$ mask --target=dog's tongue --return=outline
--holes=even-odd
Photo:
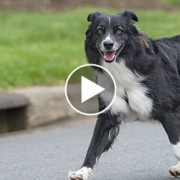
[[[115,56],[115,51],[111,52],[105,52],[104,55],[105,60],[110,62],[114,60]]]

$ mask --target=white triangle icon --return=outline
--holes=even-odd
[[[89,99],[105,90],[104,88],[96,84],[83,76],[81,76],[81,103],[83,103]]]

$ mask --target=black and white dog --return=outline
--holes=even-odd
[[[112,145],[118,133],[121,122],[131,119],[150,120],[156,120],[162,123],[172,145],[175,155],[179,162],[176,166],[170,167],[169,172],[174,176],[180,175],[180,36],[155,40],[148,37],[136,28],[135,24],[138,20],[137,16],[132,12],[126,10],[126,11],[116,14],[105,14],[97,12],[91,13],[88,17],[88,21],[90,21],[90,25],[86,33],[85,49],[88,61],[95,64],[101,65],[111,72],[116,82],[117,88],[117,92],[116,97],[111,107],[104,113],[99,115],[91,142],[84,162],[81,168],[77,171],[69,173],[69,180],[87,180],[97,160],[103,152],[107,151]],[[99,95],[99,103],[100,109],[109,104],[111,91],[107,92],[107,91]],[[111,82],[107,82],[105,75],[101,72],[97,72],[97,82],[101,85],[112,86]]]

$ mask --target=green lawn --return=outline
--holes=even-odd
[[[180,0],[158,0],[162,3],[164,3],[171,4],[180,5]]]
[[[64,13],[46,13],[24,12],[0,11],[0,89],[12,88],[17,87],[36,85],[49,85],[58,84],[66,79],[67,75],[76,67],[87,62],[84,53],[84,36],[86,28],[88,24],[86,20],[87,14],[92,11],[96,11],[99,9],[88,8],[84,8]],[[147,11],[139,10],[135,12],[138,15],[139,19],[138,27],[152,37],[157,38],[157,37],[170,36],[180,33],[180,12]],[[117,12],[119,11],[103,9],[106,12]]]

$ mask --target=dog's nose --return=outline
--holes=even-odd
[[[112,41],[107,41],[103,43],[104,47],[108,50],[111,50],[114,44]]]

